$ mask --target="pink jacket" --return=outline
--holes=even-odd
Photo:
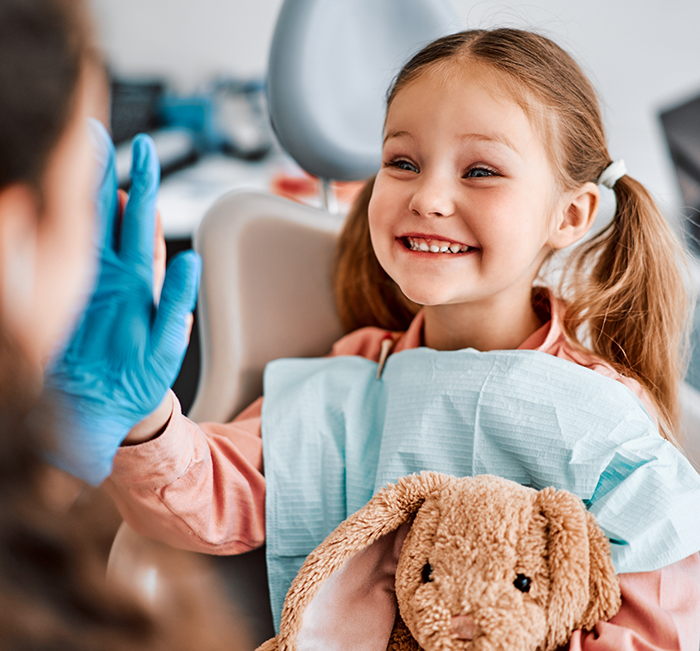
[[[236,554],[254,549],[263,543],[265,535],[265,483],[262,464],[261,417],[262,397],[227,424],[206,423],[198,425],[182,416],[178,402],[164,433],[154,440],[138,445],[121,448],[115,460],[113,472],[106,485],[124,518],[136,531],[184,549],[216,554]],[[695,554],[682,561],[653,572],[619,575],[623,598],[621,611],[609,623],[599,623],[593,632],[576,631],[570,642],[570,651],[682,650],[697,651],[700,645],[700,557]],[[648,397],[638,383],[622,376],[593,355],[576,350],[565,340],[560,324],[561,305],[553,300],[551,307],[551,319],[518,348],[542,351],[579,364],[623,383],[639,396],[653,417],[654,412]],[[331,355],[359,355],[378,362],[381,343],[388,333],[376,328],[364,328],[344,337],[334,345]],[[406,333],[390,333],[394,341],[394,352],[421,346],[423,318],[419,312]]]

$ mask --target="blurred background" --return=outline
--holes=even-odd
[[[318,187],[276,149],[265,120],[264,84],[269,46],[282,0],[91,0],[113,80],[113,131],[116,140],[127,140],[137,129],[167,127],[158,143],[166,175],[160,201],[170,253],[189,245],[189,238],[207,208],[228,189],[247,187],[265,189],[306,201],[317,201]],[[700,101],[693,102],[700,94],[700,1],[672,0],[662,3],[651,0],[535,0],[527,3],[501,0],[451,0],[465,27],[516,26],[545,33],[571,52],[583,66],[601,95],[612,157],[625,159],[630,174],[649,187],[668,217],[691,238],[700,234],[691,227],[700,206]],[[190,405],[196,380],[175,387],[185,409]],[[183,374],[196,379],[197,360],[190,356]],[[120,169],[127,184],[128,150],[120,150]],[[691,382],[700,390],[700,360],[691,371]],[[342,210],[351,199],[356,188],[349,186],[340,197]]]

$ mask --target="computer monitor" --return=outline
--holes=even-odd
[[[680,105],[664,111],[660,115],[671,157],[675,166],[684,206],[685,220],[685,231],[693,245],[695,252],[700,254],[700,95]]]
[[[660,117],[677,175],[684,204],[685,222],[685,230],[696,253],[700,254],[700,95],[682,104],[661,112]]]
[[[690,249],[700,256],[700,95],[678,106],[663,111],[660,116],[671,155],[676,171],[684,204],[685,222],[685,231],[691,243]],[[698,303],[694,315],[691,339],[691,347],[689,365],[686,380],[693,387],[700,391],[700,303]]]

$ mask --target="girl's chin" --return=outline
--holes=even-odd
[[[422,307],[430,308],[435,307],[458,306],[462,306],[473,303],[479,303],[492,297],[491,294],[482,290],[478,287],[471,288],[471,291],[465,291],[464,288],[454,288],[454,291],[448,291],[444,284],[438,287],[433,284],[427,286],[420,284],[414,284],[404,283],[403,285],[398,284],[404,296],[414,303]]]
[[[400,286],[402,293],[412,302],[422,307],[433,307],[448,304],[454,302],[450,297],[444,296],[434,291],[424,289],[422,290],[414,288],[405,288]]]

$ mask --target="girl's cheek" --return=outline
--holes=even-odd
[[[368,205],[368,223],[371,236],[376,227],[380,217],[378,216],[382,214],[382,189],[375,184],[373,192]]]

